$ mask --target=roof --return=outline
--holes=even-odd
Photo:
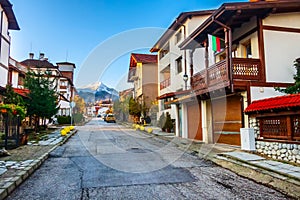
[[[166,93],[156,98],[159,100],[168,98],[175,97],[175,93],[173,92],[169,92],[171,93]]]
[[[8,19],[8,29],[15,30],[20,30],[20,28],[18,24],[17,20],[14,14],[12,7],[13,6],[10,2],[9,0],[0,0],[0,3]]]
[[[45,68],[55,68],[57,69],[58,67],[53,65],[53,64],[46,60],[41,60],[31,59],[27,59],[23,61],[20,63],[28,67],[32,67]]]
[[[245,109],[245,113],[250,114],[248,113],[267,112],[271,112],[275,110],[277,111],[281,110],[300,109],[300,93],[296,94],[294,94],[276,97],[270,98],[254,101]]]
[[[300,12],[300,0],[278,0],[276,1],[263,1],[253,2],[231,3],[225,3],[221,5],[221,7],[214,11],[212,15],[205,21],[192,33],[178,46],[182,49],[194,48],[207,39],[207,33],[221,38],[225,37],[223,28],[223,24],[231,28],[231,32],[236,28],[241,27],[242,24],[249,21],[253,16],[264,18],[271,14],[293,12]]]
[[[60,65],[71,65],[75,68],[76,68],[75,64],[70,62],[58,62],[55,64]]]
[[[168,28],[160,38],[154,45],[151,49],[150,52],[155,52],[159,51],[172,36],[182,25],[186,20],[195,16],[211,15],[212,14],[214,10],[202,10],[204,11],[199,11],[183,12],[179,14],[179,15],[174,21]]]
[[[30,91],[27,89],[13,88],[14,92],[24,97],[28,97],[27,96]]]
[[[134,76],[136,71],[135,69],[137,65],[137,63],[149,64],[152,63],[157,63],[157,55],[148,54],[144,54],[132,53],[130,57],[129,71],[128,76],[128,82],[133,82],[133,80],[131,80],[132,76]]]
[[[148,54],[144,54],[132,53],[130,59],[130,67],[135,67],[137,63],[144,63],[142,64],[151,63],[157,63],[157,55]]]

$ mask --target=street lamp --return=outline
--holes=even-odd
[[[189,75],[185,74],[183,75],[183,79],[185,83],[185,90],[187,90],[187,86],[188,76]]]

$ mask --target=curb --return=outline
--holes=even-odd
[[[62,141],[55,145],[47,152],[31,163],[30,162],[29,166],[18,172],[16,177],[14,177],[10,179],[2,185],[0,187],[0,200],[4,199],[10,194],[22,183],[36,170],[40,167],[49,156],[49,154],[59,146],[60,146],[67,142],[69,138],[73,136],[76,132],[77,134],[77,130],[74,130],[63,139]]]
[[[299,181],[298,185],[300,185],[300,178],[283,173],[279,171],[274,170],[267,168],[264,167],[256,164],[255,163],[247,162],[243,160],[233,157],[229,155],[225,155],[221,154],[215,159],[221,159],[226,160],[232,162],[234,162],[242,166],[246,165],[245,164],[249,166],[253,166],[254,168],[258,168],[266,171],[267,172],[262,171],[260,172],[265,173],[270,175],[272,174],[268,172],[271,172],[279,175],[279,176],[275,178],[280,178],[280,176],[284,177],[288,177],[297,181],[298,183]],[[282,180],[286,180],[284,179],[282,178]],[[226,158],[228,159],[223,159]]]

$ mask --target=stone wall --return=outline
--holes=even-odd
[[[300,165],[300,144],[290,144],[282,142],[276,142],[260,141],[256,141],[256,151],[261,154],[265,155],[274,159],[284,160],[286,161],[299,163]],[[255,139],[259,139],[260,138],[259,129],[259,121],[254,118],[250,118],[249,121],[250,128],[254,128]]]

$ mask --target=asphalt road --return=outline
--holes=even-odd
[[[78,127],[79,131],[68,142],[51,153],[50,158],[28,179],[6,199],[62,199],[66,200],[75,199],[170,199],[289,199],[282,194],[272,189],[236,175],[231,172],[199,158],[179,150],[174,144],[161,140],[150,135],[119,126],[115,124],[108,124],[98,119],[94,119],[83,127]]]

